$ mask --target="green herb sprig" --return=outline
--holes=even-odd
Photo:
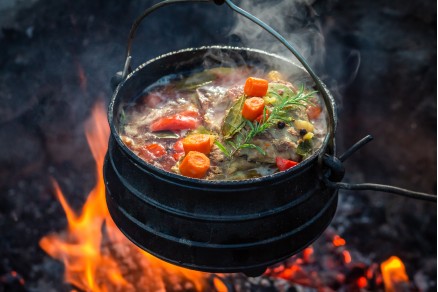
[[[295,95],[288,87],[284,86],[285,91],[281,95],[272,90],[268,90],[268,96],[275,97],[276,101],[274,102],[269,115],[266,114],[266,106],[264,109],[261,122],[252,122],[243,118],[239,120],[240,124],[232,126],[236,129],[240,129],[240,131],[234,135],[232,141],[230,138],[225,140],[226,146],[217,140],[214,142],[218,147],[226,156],[230,158],[241,149],[249,148],[258,150],[262,155],[266,155],[266,152],[261,148],[251,142],[254,137],[262,133],[269,128],[274,127],[279,121],[287,123],[292,121],[290,114],[290,110],[297,107],[305,107],[313,103],[309,100],[317,91],[305,92],[303,85]],[[230,112],[236,112],[236,110],[231,109]],[[236,105],[240,106],[240,103]]]

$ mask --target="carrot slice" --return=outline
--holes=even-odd
[[[263,99],[259,97],[252,97],[245,100],[242,110],[242,116],[246,119],[252,121],[256,119],[258,117],[263,114],[263,110],[265,105],[265,103]]]
[[[250,77],[246,80],[244,88],[244,92],[247,96],[251,96],[262,97],[267,94],[268,86],[268,81],[264,79],[254,77]]]
[[[205,154],[209,154],[211,149],[212,144],[211,141],[211,135],[205,134],[192,134],[182,139],[184,140],[182,140],[184,150],[186,154],[190,152],[191,151],[197,151]]]
[[[180,173],[185,176],[193,178],[203,178],[210,167],[210,160],[205,154],[195,151],[190,151],[184,158],[179,166]]]

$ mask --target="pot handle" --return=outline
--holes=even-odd
[[[372,135],[368,135],[352,146],[343,154],[338,157],[332,156],[325,154],[322,159],[323,163],[327,168],[326,174],[323,174],[322,180],[328,188],[334,189],[357,190],[370,190],[391,193],[411,198],[433,202],[437,203],[437,196],[435,195],[419,192],[409,190],[393,186],[370,183],[360,183],[356,184],[350,183],[344,183],[340,182],[344,176],[345,170],[342,162],[349,158],[353,154],[373,139]]]
[[[131,70],[130,67],[132,57],[131,52],[132,42],[138,27],[144,18],[159,8],[172,4],[178,3],[193,2],[214,3],[218,5],[225,3],[233,10],[256,24],[265,30],[273,36],[285,46],[298,60],[306,70],[315,83],[318,90],[322,96],[329,116],[328,131],[324,142],[330,147],[331,151],[334,151],[334,136],[336,123],[335,118],[335,105],[326,87],[314,72],[305,59],[284,37],[268,25],[256,17],[236,5],[230,0],[166,0],[156,4],[144,11],[142,15],[137,18],[134,22],[129,33],[124,67],[123,71],[118,73],[112,78],[111,83],[113,89],[128,76]]]
[[[276,31],[258,18],[237,6],[230,0],[166,0],[156,4],[144,11],[142,15],[136,19],[132,26],[129,34],[124,67],[123,71],[118,73],[112,78],[111,83],[113,89],[126,78],[130,71],[132,42],[138,27],[142,20],[154,11],[160,8],[171,4],[192,2],[213,3],[219,5],[226,3],[230,8],[253,22],[268,32],[284,45],[300,62],[314,81],[319,92],[321,93],[329,115],[328,133],[324,141],[334,151],[334,136],[336,123],[335,118],[335,105],[326,87],[315,73],[301,54],[282,36]],[[373,136],[368,135],[354,145],[338,158],[327,154],[324,154],[319,158],[326,167],[326,171],[322,176],[323,181],[328,188],[336,189],[359,190],[371,190],[392,193],[412,198],[435,202],[437,202],[437,196],[420,192],[416,192],[392,186],[368,183],[354,184],[344,183],[340,182],[344,176],[345,170],[342,163],[355,152],[373,139]]]

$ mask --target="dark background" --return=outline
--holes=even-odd
[[[63,212],[53,193],[50,178],[58,180],[70,203],[79,211],[95,180],[94,163],[85,140],[83,123],[89,115],[93,104],[100,99],[108,100],[111,95],[109,81],[113,74],[122,69],[127,36],[132,23],[141,11],[157,1],[98,1],[36,0],[26,3],[4,0],[0,6],[0,276],[15,271],[25,280],[27,289],[38,291],[69,290],[62,282],[62,265],[48,257],[38,246],[39,239],[50,232],[64,230],[66,226]],[[394,185],[418,191],[436,194],[437,139],[436,122],[436,35],[436,1],[363,1],[320,0],[295,3],[288,1],[235,1],[270,24],[298,47],[330,88],[337,101],[339,122],[336,137],[339,154],[368,133],[376,139],[346,161],[346,182],[373,182]],[[332,224],[349,244],[372,261],[380,262],[393,254],[405,261],[410,278],[429,289],[436,287],[436,205],[378,192],[341,192],[339,210]],[[212,4],[186,4],[163,9],[145,20],[134,42],[134,66],[162,53],[193,46],[220,44],[240,45],[259,48],[287,55],[277,42],[259,30],[250,28],[224,5],[219,7]],[[6,284],[0,282],[0,291],[7,290]]]

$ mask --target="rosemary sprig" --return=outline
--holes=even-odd
[[[264,155],[266,154],[264,150],[258,146],[250,142],[254,137],[254,136],[261,132],[258,129],[258,123],[253,124],[250,120],[245,120],[245,123],[252,129],[248,130],[244,128],[238,133],[234,136],[234,141],[230,140],[226,140],[226,146],[221,143],[216,139],[215,143],[224,154],[229,158],[233,156],[238,150],[246,148],[255,149]]]
[[[274,91],[270,90],[267,94],[274,96],[277,100],[272,109],[269,117],[266,122],[266,123],[270,124],[266,128],[271,126],[276,123],[280,121],[287,122],[291,122],[290,114],[287,110],[293,109],[295,107],[305,107],[308,105],[314,105],[309,99],[318,91],[304,92],[304,86],[301,86],[298,92],[294,95],[288,95],[284,94],[283,96]]]
[[[290,110],[296,107],[305,107],[310,104],[312,104],[309,100],[317,91],[305,92],[304,90],[304,86],[301,86],[298,92],[294,95],[291,90],[292,95],[283,93],[283,96],[274,91],[270,90],[267,95],[274,96],[276,100],[271,109],[269,115],[266,114],[266,106],[264,109],[261,122],[252,122],[243,118],[243,122],[248,127],[242,127],[240,131],[232,137],[234,141],[229,139],[225,141],[228,147],[216,140],[215,143],[219,148],[227,157],[232,157],[238,150],[246,148],[255,149],[265,156],[266,152],[261,148],[251,142],[254,137],[262,133],[269,128],[274,126],[281,121],[287,123],[291,122],[293,120],[290,116]]]

